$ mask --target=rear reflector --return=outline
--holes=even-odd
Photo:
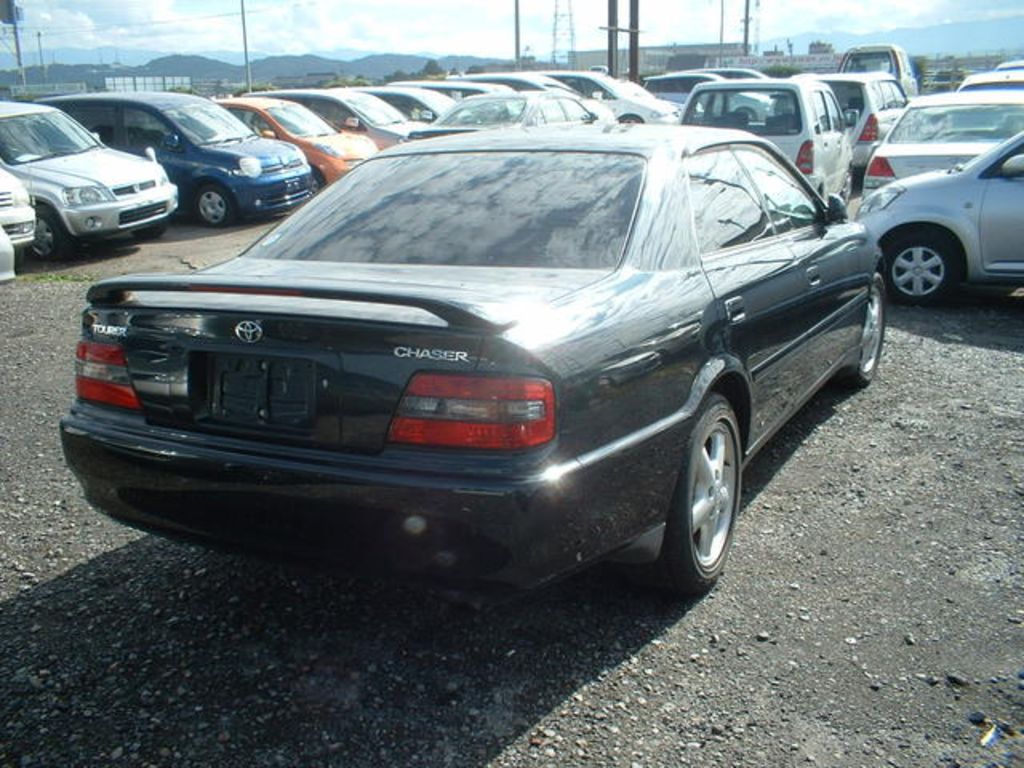
[[[796,160],[796,166],[803,174],[808,175],[813,174],[814,166],[814,149],[813,142],[809,140],[803,143],[800,148]]]
[[[876,155],[871,161],[866,172],[866,176],[874,177],[895,178],[895,174],[890,164],[887,159]]]
[[[80,399],[126,409],[141,410],[141,405],[131,384],[123,347],[119,345],[95,342],[82,341],[77,344],[76,355],[76,394]]]
[[[870,113],[867,119],[857,142],[876,142],[879,138],[879,126],[876,114]]]
[[[415,375],[407,386],[389,430],[389,442],[429,446],[511,450],[535,447],[550,441],[555,435],[555,404],[553,387],[549,381],[537,378],[492,378],[458,375],[420,373]]]

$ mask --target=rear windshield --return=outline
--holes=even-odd
[[[758,88],[753,89],[715,88],[691,95],[683,121],[686,124],[746,130],[762,136],[775,136],[797,134],[802,131],[802,120],[795,92],[789,89]]]
[[[246,257],[360,263],[609,269],[617,267],[626,242],[644,176],[645,160],[631,155],[576,152],[517,152],[443,153],[375,158],[362,164],[248,250]]]
[[[1000,142],[1024,130],[1024,104],[974,105],[921,107],[909,109],[893,129],[888,139],[889,143],[900,144],[921,143]]]
[[[963,85],[957,90],[962,91],[997,90],[1008,90],[1015,91],[1024,90],[1024,79],[1018,80],[1008,80],[992,82],[979,82]]]
[[[866,87],[859,83],[844,81],[826,81],[828,85],[832,88],[842,109],[854,109],[863,112],[865,108],[864,88]]]

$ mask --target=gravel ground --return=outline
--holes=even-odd
[[[726,574],[710,597],[686,604],[630,586],[602,567],[505,604],[473,611],[405,586],[348,580],[207,551],[133,532],[90,510],[62,459],[55,425],[71,399],[73,349],[85,284],[67,273],[0,286],[0,371],[5,389],[0,405],[0,766],[11,766],[338,766],[703,766],[1024,766],[1024,577],[1024,298],[983,294],[936,311],[892,308],[883,368],[873,386],[859,394],[825,390],[753,462],[745,476],[744,510]]]

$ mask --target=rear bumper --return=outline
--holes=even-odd
[[[321,452],[284,456],[270,446],[260,455],[169,432],[155,435],[153,430],[129,430],[73,414],[60,422],[64,452],[90,503],[112,517],[136,527],[172,537],[324,565],[358,575],[407,577],[444,586],[483,589],[529,588],[572,571],[623,546],[662,522],[675,484],[677,465],[679,430],[669,431],[587,467],[580,466],[558,477],[550,473],[518,477],[466,472],[442,474],[422,472],[414,452],[378,463],[371,457],[345,457]]]

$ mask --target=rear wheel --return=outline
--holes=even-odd
[[[230,194],[221,186],[214,184],[207,184],[199,189],[196,195],[195,210],[197,217],[202,223],[212,227],[220,227],[229,225],[235,220],[236,216],[235,204]]]
[[[56,260],[67,260],[74,256],[76,249],[74,239],[66,230],[58,214],[53,209],[39,204],[36,210],[36,217],[35,238],[31,246],[33,254],[41,259]]]
[[[712,394],[705,402],[689,435],[684,461],[666,523],[665,534],[659,559],[651,565],[647,580],[681,595],[697,596],[706,593],[714,586],[724,567],[739,509],[741,486],[741,448],[737,419],[727,400],[719,394]]]
[[[894,299],[911,304],[934,304],[947,297],[961,279],[961,274],[958,245],[952,237],[942,232],[928,229],[916,229],[901,233],[889,241],[883,248],[886,263],[885,278],[890,294]]]
[[[318,169],[314,168],[312,169],[311,190],[311,194],[315,195],[321,191],[327,184],[324,176]]]

